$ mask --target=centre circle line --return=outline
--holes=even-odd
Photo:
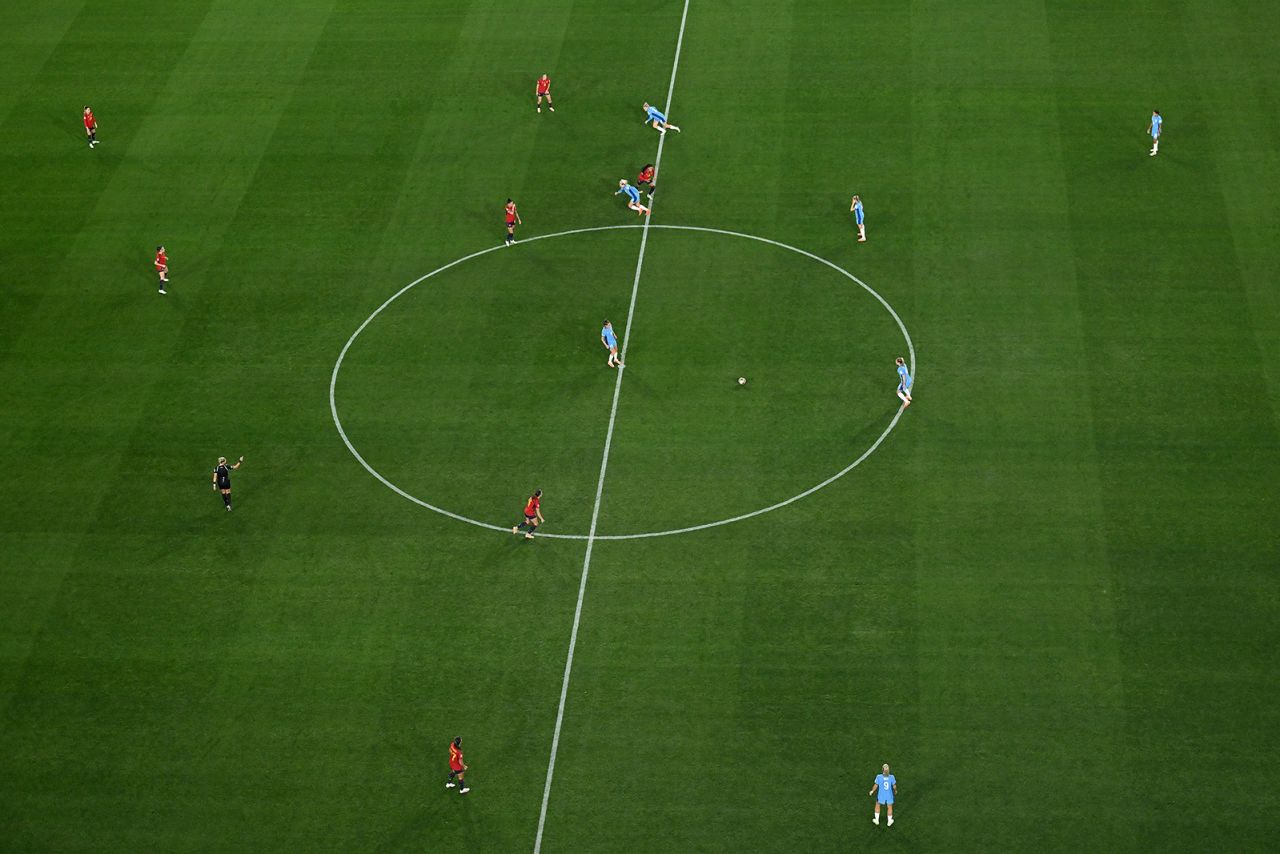
[[[342,347],[332,372],[329,387],[329,400],[332,419],[344,445],[365,470],[386,487],[401,497],[419,506],[460,522],[509,535],[511,527],[493,524],[459,514],[421,499],[407,492],[381,474],[360,454],[343,427],[336,403],[336,385],[342,365],[351,347],[368,326],[397,299],[421,283],[458,265],[507,247],[500,243],[456,259],[412,281],[390,296],[363,321]],[[730,230],[708,227],[649,223],[644,225],[622,224],[579,228],[524,238],[514,248],[537,241],[580,234],[617,230],[630,230],[648,228],[717,234],[756,241],[791,251],[821,263],[852,281],[877,300],[893,319],[901,333],[908,350],[911,376],[916,377],[916,355],[911,337],[902,319],[887,300],[867,284],[837,264],[803,249],[772,239]],[[538,538],[568,540],[597,540],[614,541],[663,537],[695,532],[739,522],[781,509],[815,493],[845,476],[877,450],[900,421],[906,407],[899,407],[886,427],[869,448],[844,468],[817,484],[795,495],[754,511],[714,521],[668,530],[619,534],[574,534],[539,532]]]

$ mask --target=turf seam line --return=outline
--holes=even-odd
[[[655,201],[650,198],[650,214],[645,219],[632,287],[620,357],[623,366],[617,369],[617,375],[590,524],[558,706],[534,847],[534,854],[540,854],[564,715],[575,650],[581,619],[607,469],[622,384],[625,373],[626,354],[631,338],[631,330],[649,232],[650,218]],[[689,0],[684,0],[664,111],[669,116],[687,19]],[[662,153],[666,136],[665,132],[660,135],[654,163],[654,181],[659,177]]]

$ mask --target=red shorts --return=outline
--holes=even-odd
[[[461,772],[465,770],[461,765],[457,765],[453,763],[450,763],[450,767],[451,771],[456,772]]]
[[[508,227],[513,226],[517,223],[514,217],[506,217],[506,224]]]

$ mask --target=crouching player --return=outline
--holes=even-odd
[[[625,194],[628,198],[628,205],[629,209],[636,211],[638,215],[649,215],[651,210],[640,203],[640,194],[639,190],[629,184],[626,179],[620,179],[619,184],[619,188],[614,194]]]
[[[665,134],[668,129],[680,132],[680,128],[669,123],[665,114],[660,111],[646,102],[642,106],[646,113],[646,118],[643,123],[650,124],[661,133]]]
[[[656,189],[655,176],[655,169],[653,164],[647,164],[638,175],[637,186],[639,188],[647,187],[647,194],[651,203]]]

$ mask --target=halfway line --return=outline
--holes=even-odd
[[[620,367],[617,374],[588,535],[586,548],[554,729],[553,738],[535,840],[534,854],[540,853],[567,697],[594,543],[622,383],[626,368]],[[627,315],[620,358],[625,366],[630,333],[649,233],[650,214],[645,219]],[[665,112],[669,115],[688,12],[689,0],[684,0],[681,19],[665,107]],[[660,134],[655,163],[655,182],[658,176],[666,133]],[[650,211],[654,206],[654,200],[650,198]]]

